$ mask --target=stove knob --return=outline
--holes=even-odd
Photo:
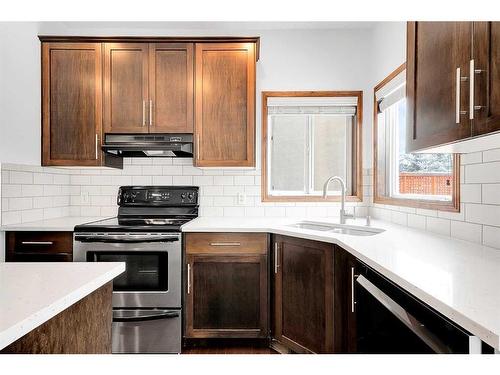
[[[194,194],[193,193],[189,193],[188,196],[189,200],[192,200],[194,196]]]
[[[184,199],[186,198],[186,193],[181,193],[181,198]]]

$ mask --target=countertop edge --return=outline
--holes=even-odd
[[[84,298],[110,281],[120,274],[125,271],[125,264],[119,264],[105,273],[66,295],[34,314],[12,326],[6,330],[0,333],[0,350],[4,348],[31,331],[49,320],[72,305]]]

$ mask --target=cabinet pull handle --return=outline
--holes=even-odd
[[[474,59],[470,59],[469,70],[469,119],[474,119],[474,96],[475,88],[474,90],[475,82],[475,77],[474,79],[475,71],[475,67],[474,69],[475,64]]]
[[[274,248],[274,273],[276,274],[278,273],[279,265],[278,259],[279,253],[279,246],[278,242],[276,242]]]
[[[189,295],[191,291],[191,266],[188,262],[187,267],[187,294]]]
[[[22,241],[21,243],[24,245],[52,245],[55,243],[52,241]]]
[[[355,311],[355,297],[354,293],[355,285],[355,271],[354,267],[351,267],[351,312],[354,313]]]
[[[96,134],[95,139],[95,159],[98,160],[99,158],[99,138],[98,134]]]
[[[149,125],[152,126],[153,126],[153,101],[151,100],[149,100]]]
[[[210,246],[239,246],[242,244],[239,242],[212,242],[211,241]]]
[[[459,66],[456,70],[456,109],[455,107],[456,113],[456,124],[460,124],[460,96],[461,74],[461,70]]]
[[[146,126],[146,102],[147,101],[143,100],[143,109],[142,113],[143,117],[142,127]]]

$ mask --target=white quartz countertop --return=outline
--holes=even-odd
[[[110,262],[100,263],[0,263],[0,350],[42,324],[113,279],[125,271],[125,263]]]
[[[0,227],[0,231],[69,231],[73,231],[75,226],[81,224],[103,219],[103,217],[73,217],[64,217],[23,223],[21,224],[4,225]]]
[[[379,221],[372,221],[372,227],[384,228],[385,232],[371,236],[356,236],[315,231],[292,227],[287,225],[301,220],[286,218],[218,218],[200,217],[182,226],[183,232],[266,232],[291,236],[337,244],[424,302],[496,349],[500,349],[500,251],[492,248],[423,231]],[[363,225],[365,220],[355,220],[354,224]],[[315,221],[333,222],[323,219]]]

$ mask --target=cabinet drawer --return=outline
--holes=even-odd
[[[73,232],[7,232],[6,237],[6,249],[7,261],[72,261],[73,239]]]
[[[190,254],[203,253],[220,253],[243,254],[267,254],[267,233],[188,233],[186,236],[186,253]]]

